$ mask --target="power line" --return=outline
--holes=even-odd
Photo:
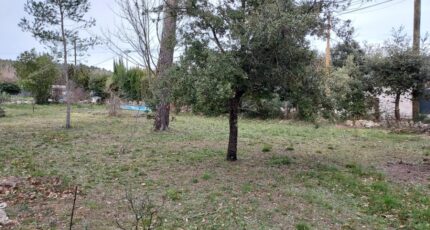
[[[396,2],[392,2],[394,3],[387,5],[381,7],[383,8],[380,8],[368,9],[361,13],[369,13],[378,11],[383,10],[403,2],[404,1],[406,0],[400,0]]]
[[[351,13],[360,11],[371,8],[381,5],[391,2],[396,1],[394,0],[385,0],[385,1],[377,3],[370,5],[357,8],[343,11],[342,13],[342,11],[338,13],[338,15],[342,15]]]
[[[115,58],[115,56],[113,56],[100,62],[95,64],[91,64],[90,66],[96,66],[102,64]]]

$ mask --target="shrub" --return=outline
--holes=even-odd
[[[106,74],[97,74],[90,76],[90,77],[88,85],[88,89],[92,92],[92,96],[97,96],[102,98],[103,99],[107,98],[108,97],[108,93],[106,91],[106,84],[107,80],[110,76]]]
[[[23,53],[18,57],[18,61],[14,65],[17,74],[19,78],[20,84],[22,84],[23,88],[31,93],[35,100],[36,104],[40,104],[47,103],[48,99],[51,95],[51,88],[55,80],[58,76],[58,70],[56,65],[53,61],[52,57],[46,54],[42,55],[37,54],[34,49]]]
[[[21,91],[20,87],[17,85],[13,83],[9,83],[5,82],[6,83],[0,83],[0,93],[4,93],[3,92],[7,93],[11,95],[16,95],[20,93]]]

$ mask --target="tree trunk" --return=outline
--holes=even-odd
[[[162,81],[168,69],[172,66],[173,60],[174,48],[176,44],[176,14],[177,0],[166,0],[164,5],[163,16],[164,14],[162,36],[161,35],[160,48],[156,73],[158,81]],[[170,107],[168,99],[168,89],[162,89],[160,93],[159,98],[160,102],[156,109],[157,111],[156,117],[154,123],[154,127],[156,131],[163,131],[169,128],[169,117]]]
[[[236,93],[236,96],[230,99],[229,100],[229,140],[227,152],[226,160],[231,161],[236,161],[237,159],[237,151],[238,129],[238,116],[240,104],[240,100],[242,95],[241,93]]]
[[[414,8],[413,39],[413,49],[416,54],[419,55],[420,51],[420,39],[421,11],[421,0],[414,0]],[[420,89],[414,89],[412,92],[412,114],[413,120],[415,120],[419,119],[419,112],[420,114],[419,107],[419,95],[418,90]]]
[[[375,117],[375,121],[379,122],[381,120],[380,105],[380,101],[378,97],[374,97],[373,100],[373,104],[375,112],[374,117]]]
[[[412,117],[414,121],[417,121],[419,118],[420,110],[419,112],[420,107],[419,100],[419,95],[418,90],[413,90],[412,93]]]
[[[400,98],[401,94],[399,93],[397,93],[395,99],[395,109],[394,114],[395,112],[395,117],[396,121],[400,121],[400,110],[399,106],[400,102]]]
[[[66,129],[67,129],[71,128],[70,119],[71,108],[70,101],[70,88],[68,72],[67,67],[68,69],[67,58],[67,42],[65,34],[64,25],[64,14],[61,8],[60,7],[61,21],[61,28],[63,47],[63,56],[64,60],[63,65],[63,75],[65,76],[66,84],[66,103],[67,107],[66,112]]]

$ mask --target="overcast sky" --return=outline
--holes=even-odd
[[[412,36],[413,22],[413,4],[414,0],[394,0],[371,8],[340,16],[344,19],[350,19],[355,29],[355,39],[361,42],[366,40],[370,43],[378,43],[383,41],[390,36],[392,27],[397,28],[400,26],[404,26],[407,33]],[[21,19],[25,14],[23,7],[26,0],[0,0],[0,26],[1,30],[0,39],[0,59],[14,59],[22,52],[35,47],[37,51],[44,52],[44,47],[37,42],[29,33],[23,32],[17,25]],[[101,30],[113,29],[113,25],[118,24],[120,19],[112,12],[115,7],[115,0],[90,0],[92,5],[91,9],[88,16],[96,19],[97,25],[91,32],[93,34],[101,34]],[[89,56],[82,58],[81,62],[88,65],[93,65],[108,69],[112,69],[112,60],[117,56],[108,49],[102,46],[99,46],[89,52]],[[430,0],[422,0],[421,25],[421,31],[423,35],[430,30]],[[316,42],[312,45],[318,49],[323,50],[323,42]],[[363,6],[386,1],[388,0],[373,0],[373,3],[368,3]]]

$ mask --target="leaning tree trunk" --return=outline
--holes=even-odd
[[[226,160],[231,161],[236,161],[237,159],[237,152],[238,130],[238,116],[240,104],[240,100],[242,95],[241,93],[236,93],[235,97],[229,99],[229,140],[227,152]]]
[[[395,111],[394,109],[395,117],[396,121],[400,121],[401,117],[400,116],[400,108],[399,106],[400,102],[400,98],[401,94],[399,93],[397,93],[395,99]]]
[[[166,0],[164,5],[164,9],[163,16],[164,14],[162,36],[161,36],[159,56],[158,60],[156,73],[159,81],[163,81],[168,69],[172,66],[173,60],[174,48],[176,44],[176,19],[177,21],[176,12],[177,0]],[[154,128],[158,131],[162,131],[168,129],[169,125],[169,119],[170,107],[168,99],[168,89],[164,88],[164,84],[163,84],[159,97],[160,101],[156,108],[157,112],[154,123]]]

